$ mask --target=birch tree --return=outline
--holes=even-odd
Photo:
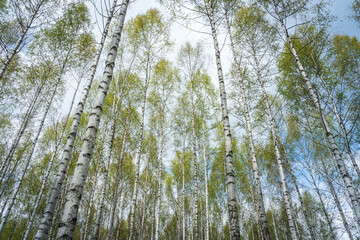
[[[124,0],[122,3],[118,19],[116,24],[115,31],[112,37],[111,47],[106,60],[104,73],[97,94],[92,112],[90,116],[89,121],[81,151],[75,170],[74,174],[71,180],[69,192],[67,196],[66,201],[61,219],[60,227],[57,234],[57,238],[60,239],[72,238],[76,222],[72,221],[76,218],[84,184],[85,183],[92,154],[97,131],[102,113],[102,109],[112,77],[114,66],[114,64],[121,36],[122,29],[124,25],[126,12],[129,2],[128,0]]]
[[[61,81],[61,77],[57,77],[59,78],[57,79],[56,80],[55,85],[52,91],[54,91],[53,92],[49,100],[39,126],[33,141],[33,143],[29,154],[25,161],[25,165],[22,171],[22,173],[15,188],[11,198],[10,202],[2,215],[2,220],[0,226],[0,237],[8,218],[13,206],[23,181],[33,155],[36,146],[45,121],[51,105],[54,99],[55,95],[57,91],[56,91]],[[62,75],[63,68],[60,71],[60,76]]]
[[[142,49],[143,54],[139,55],[136,61],[140,62],[139,66],[141,73],[141,77],[144,82],[142,88],[143,93],[142,98],[140,128],[140,132],[136,155],[135,168],[136,170],[134,188],[130,210],[129,231],[129,240],[133,239],[134,235],[134,227],[135,211],[137,199],[139,179],[140,169],[140,162],[143,145],[143,131],[145,123],[145,114],[147,99],[148,89],[151,82],[153,66],[155,65],[160,54],[166,52],[168,47],[170,44],[168,29],[168,24],[163,18],[157,9],[150,9],[144,15],[139,15],[130,21],[126,31],[130,41],[138,50]]]
[[[179,78],[178,71],[171,63],[164,59],[163,59],[155,66],[153,75],[154,83],[153,88],[149,95],[149,100],[152,109],[154,121],[155,128],[159,139],[158,145],[159,149],[158,151],[157,166],[157,185],[158,185],[156,193],[155,222],[155,235],[154,239],[158,240],[160,236],[160,214],[162,198],[162,187],[163,165],[163,156],[165,152],[166,146],[166,137],[168,133],[169,125],[169,103],[175,90],[179,85]]]
[[[206,23],[210,26],[211,34],[215,51],[215,57],[218,76],[220,93],[224,135],[226,144],[226,156],[225,160],[226,162],[227,188],[228,202],[227,200],[230,231],[231,239],[240,239],[240,234],[237,210],[237,205],[233,164],[232,158],[231,131],[227,104],[226,91],[221,60],[219,43],[218,42],[216,21],[215,16],[218,12],[218,1],[210,1],[206,2],[198,1],[192,1],[180,2],[176,0],[173,0],[177,5],[193,12],[197,14],[197,16],[203,17]]]
[[[291,206],[289,193],[285,177],[283,164],[280,153],[278,142],[275,131],[274,118],[267,92],[266,93],[263,71],[267,66],[261,65],[262,60],[264,59],[267,53],[276,40],[274,38],[275,32],[264,17],[264,14],[259,9],[253,8],[244,8],[246,7],[240,9],[237,13],[235,21],[236,37],[239,40],[244,39],[241,43],[245,44],[247,50],[252,58],[253,66],[256,73],[256,77],[260,84],[264,101],[265,101],[266,111],[270,125],[271,133],[280,177],[282,185],[282,188],[292,239],[298,239],[295,228]],[[230,23],[228,17],[227,20],[228,28],[230,28]]]
[[[48,12],[52,10],[51,8],[52,0],[32,0],[25,3],[17,0],[14,1],[10,1],[10,5],[9,7],[14,13],[18,22],[21,33],[19,34],[18,38],[15,43],[11,50],[7,50],[8,52],[6,55],[5,61],[2,64],[0,71],[0,80],[4,75],[6,70],[14,57],[21,49],[25,45],[24,42],[28,36],[29,31],[42,21],[44,21],[44,16]]]
[[[270,239],[270,236],[268,224],[265,211],[265,208],[262,191],[260,179],[260,175],[258,166],[258,162],[255,151],[255,147],[253,137],[253,133],[250,115],[248,102],[246,94],[245,89],[244,75],[242,69],[241,71],[240,63],[238,59],[235,51],[235,47],[233,43],[231,43],[232,50],[236,72],[236,77],[239,85],[243,108],[243,112],[245,119],[246,130],[249,143],[249,147],[251,154],[252,164],[254,176],[255,186],[256,186],[255,191],[256,198],[260,221],[261,221],[261,225],[265,240],[266,239]],[[231,30],[228,25],[229,31],[230,41],[232,41],[232,35]],[[292,236],[296,238],[296,234]]]
[[[46,205],[44,214],[41,220],[41,223],[36,234],[35,239],[44,239],[46,238],[53,220],[54,215],[56,206],[60,195],[62,186],[65,176],[68,167],[69,161],[76,137],[79,126],[80,121],[84,108],[95,74],[96,70],[100,57],[106,38],[108,34],[108,30],[114,13],[117,2],[118,1],[114,0],[111,10],[109,13],[102,35],[100,43],[94,57],[93,63],[90,70],[90,74],[85,85],[79,102],[76,109],[75,117],[72,124],[70,133],[67,139],[67,141],[61,158],[59,167],[50,196]]]
[[[299,73],[302,78],[301,83],[306,90],[309,95],[310,100],[313,106],[312,106],[320,117],[323,127],[323,128],[326,133],[328,143],[333,154],[339,167],[340,173],[345,182],[348,193],[351,200],[351,205],[357,220],[358,225],[360,225],[360,204],[358,198],[358,191],[355,187],[353,183],[352,177],[350,176],[341,153],[339,151],[338,145],[335,140],[331,127],[327,119],[327,114],[325,113],[320,101],[319,96],[316,91],[316,87],[312,83],[307,72],[304,67],[302,59],[299,58],[298,51],[295,47],[293,40],[290,35],[288,28],[285,23],[285,17],[291,13],[291,15],[304,13],[308,9],[303,7],[303,4],[299,5],[297,1],[286,3],[282,1],[275,1],[275,0],[270,3],[275,13],[283,31],[284,36],[286,40],[286,45],[293,56],[295,60]],[[305,7],[309,7],[308,5]]]
[[[198,168],[196,143],[196,139],[195,112],[195,85],[198,85],[197,80],[201,78],[200,76],[200,72],[202,69],[204,64],[202,60],[203,56],[202,50],[200,45],[198,44],[194,47],[191,46],[190,43],[186,43],[184,47],[180,50],[179,57],[179,61],[181,65],[184,69],[184,74],[188,80],[189,88],[190,88],[191,110],[192,148],[193,154],[194,176],[194,214],[195,216],[193,220],[194,224],[195,233],[194,238],[199,240],[199,230],[198,226],[199,222],[199,213],[198,206],[199,208],[198,197]]]

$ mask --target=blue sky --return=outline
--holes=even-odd
[[[351,19],[350,18],[351,12],[351,8],[352,0],[335,0],[331,5],[330,11],[337,17],[336,21],[333,23],[332,28],[332,33],[335,34],[347,34],[351,36],[355,36],[360,39],[359,28],[355,22]]]

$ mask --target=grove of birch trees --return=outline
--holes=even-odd
[[[99,0],[0,0],[0,239],[89,239],[208,240],[212,239],[231,240],[313,240],[360,239],[360,33],[360,0],[339,1],[311,0]],[[333,7],[343,5],[346,12],[339,12]],[[339,30],[334,26],[350,23]]]

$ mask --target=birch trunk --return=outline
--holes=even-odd
[[[127,75],[122,84],[119,95],[119,99],[114,98],[113,102],[111,118],[111,122],[110,133],[108,136],[108,138],[105,143],[105,154],[104,158],[106,163],[104,176],[104,180],[101,188],[102,190],[101,194],[101,198],[99,206],[97,213],[97,217],[95,222],[95,226],[93,234],[93,239],[98,239],[99,237],[99,231],[103,208],[105,197],[106,189],[108,178],[108,174],[110,166],[111,160],[112,149],[115,136],[117,119],[116,119],[118,111],[119,105],[121,103],[122,97],[122,93],[125,83],[127,79]],[[127,116],[125,124],[125,126],[127,126],[129,117]],[[122,160],[120,166],[122,167]],[[117,94],[117,89],[115,95],[116,96]]]
[[[182,226],[183,240],[186,240],[186,220],[185,203],[185,160],[183,160],[182,177]]]
[[[7,205],[9,200],[9,196],[6,196],[5,200],[2,201],[4,201],[4,205],[2,206],[0,216],[2,216],[5,209],[6,209],[6,205]]]
[[[100,226],[102,215],[104,205],[106,190],[107,188],[108,176],[111,160],[112,149],[115,136],[116,128],[116,120],[118,104],[116,100],[116,98],[114,98],[113,103],[111,119],[111,123],[110,134],[106,135],[109,136],[104,145],[105,145],[105,155],[104,157],[106,166],[104,166],[104,179],[101,187],[102,191],[100,196],[101,198],[95,222],[95,227],[93,233],[92,239],[96,240],[99,238],[99,234]]]
[[[79,81],[77,85],[77,87],[74,93],[68,114],[67,114],[65,122],[62,128],[60,136],[56,144],[54,152],[50,161],[48,164],[48,168],[45,175],[44,179],[43,179],[41,188],[36,200],[35,204],[34,209],[29,219],[24,237],[23,238],[24,240],[28,239],[29,234],[34,221],[37,210],[45,188],[52,166],[57,154],[58,149],[61,143],[63,136],[65,132],[68,121],[69,120],[72,109],[79,86],[81,81]]]
[[[230,26],[227,20],[228,26],[228,30],[230,38],[233,57],[236,68],[238,80],[239,81],[241,98],[242,98],[243,108],[246,125],[246,130],[249,142],[249,146],[250,150],[255,184],[256,185],[255,192],[256,193],[258,210],[262,228],[264,235],[264,240],[270,240],[270,235],[269,228],[266,216],[262,192],[257,160],[255,152],[255,148],[252,135],[252,128],[251,124],[249,111],[246,97],[244,84],[241,79],[241,73],[240,64],[237,59],[233,42],[232,41],[232,36]],[[297,234],[293,235],[293,231],[291,231],[293,236],[295,240],[297,239],[296,235]],[[289,224],[291,225],[293,230],[293,224]],[[287,209],[290,210],[290,208]]]
[[[256,191],[254,188],[253,190],[254,186],[252,185],[251,184],[250,188],[252,200],[254,208],[255,209],[257,218],[256,217],[258,228],[258,233],[259,237],[258,238],[262,240],[264,239],[263,236],[263,235],[260,217],[258,205],[257,200],[256,202],[255,197],[256,199],[254,191]]]
[[[126,139],[127,129],[125,128],[123,137],[122,142],[122,144],[120,156],[120,161],[119,166],[117,171],[116,182],[116,187],[114,196],[112,200],[112,206],[110,215],[109,226],[109,232],[107,238],[107,240],[111,240],[114,230],[113,221],[114,223],[114,218],[116,210],[117,203],[119,191],[120,182],[122,174],[122,167],[124,158]],[[128,124],[124,125],[127,126],[127,125]]]
[[[238,218],[237,205],[235,185],[234,170],[233,164],[232,141],[231,131],[229,119],[227,106],[227,102],[224,79],[222,69],[220,51],[218,42],[214,17],[214,10],[212,5],[208,16],[211,26],[217,68],[219,84],[221,102],[222,116],[225,144],[226,175],[227,179],[226,187],[227,191],[227,200],[228,212],[230,235],[230,239],[235,240],[240,240],[240,232]]]
[[[278,235],[277,231],[276,222],[274,214],[275,214],[275,210],[272,205],[272,201],[269,187],[267,182],[266,181],[266,186],[267,192],[269,196],[270,200],[269,198],[270,202],[270,208],[272,211],[271,215],[272,215],[273,224],[275,236],[275,239],[278,240]],[[296,233],[295,231],[295,234],[297,237]]]
[[[207,163],[206,153],[205,134],[205,124],[203,121],[203,152],[204,166],[205,174],[204,172],[205,178],[205,205],[206,223],[205,240],[209,240],[209,208],[208,189],[208,177],[207,172],[208,174]]]
[[[147,164],[146,171],[145,183],[144,190],[143,205],[141,221],[139,237],[139,239],[143,239],[144,225],[147,208],[146,206],[147,198],[148,194],[147,193],[146,195],[148,186],[147,187],[148,181],[148,174],[149,168],[150,156],[149,156]],[[150,189],[149,194],[150,195],[152,195]],[[151,199],[148,201],[151,202]]]
[[[318,72],[318,73],[321,80],[331,100],[333,110],[336,117],[338,123],[342,131],[342,136],[345,142],[345,144],[347,151],[348,154],[354,167],[356,172],[357,172],[358,178],[360,178],[360,170],[358,165],[357,164],[351,149],[350,146],[350,144],[347,135],[346,129],[342,120],[341,119],[339,114],[338,113],[335,101],[333,96],[325,80],[324,79],[320,69],[319,65],[314,58],[312,54],[310,54],[312,60],[315,66],[316,64]]]
[[[296,210],[294,214],[293,217],[294,215],[294,221],[296,230],[298,237],[299,235],[301,240],[302,238],[300,234],[298,224],[296,220],[297,218],[297,214]],[[291,205],[294,206],[294,204]]]
[[[25,166],[23,170],[20,178],[11,198],[9,205],[6,209],[2,216],[2,220],[0,226],[0,237],[1,235],[4,227],[7,221],[8,217],[15,202],[16,198],[21,186],[28,168],[37,144],[40,135],[44,124],[52,103],[57,91],[57,89],[61,81],[61,76],[64,70],[65,65],[63,65],[61,70],[60,71],[60,75],[57,80],[50,99],[47,104],[45,111],[39,126],[37,132],[33,141],[32,147],[28,156],[25,162]]]
[[[328,122],[320,104],[319,97],[315,92],[306,72],[299,58],[296,50],[294,46],[284,22],[282,16],[279,11],[275,0],[273,0],[275,8],[276,13],[283,30],[293,56],[294,56],[299,71],[305,83],[307,90],[315,108],[319,115],[326,133],[327,139],[340,171],[340,173],[345,182],[347,190],[349,194],[351,201],[351,206],[356,218],[357,225],[360,226],[360,203],[358,199],[359,194],[357,190],[354,186],[351,176],[349,174],[344,161],[339,151],[332,132]]]
[[[158,170],[158,182],[157,199],[155,212],[156,216],[155,236],[155,240],[157,240],[159,239],[160,227],[160,216],[161,198],[161,190],[162,186],[161,182],[162,174],[162,164],[163,146],[163,129],[161,126],[161,132],[159,150],[159,160],[158,165],[159,163]]]
[[[250,116],[245,93],[245,89],[244,85],[240,79],[239,80],[240,88],[243,105],[244,114],[246,125],[246,130],[249,142],[250,153],[251,157],[254,177],[255,187],[255,192],[257,200],[257,204],[261,225],[265,240],[269,240],[270,238],[269,228],[266,216],[261,185],[260,176],[258,168],[257,158],[256,156],[252,133],[252,128],[250,120]],[[240,74],[239,70],[237,74]]]
[[[320,79],[321,79],[323,84],[326,89],[331,100],[333,109],[338,123],[340,126],[345,143],[346,148],[349,156],[354,167],[357,173],[359,180],[360,178],[360,170],[358,164],[357,164],[354,156],[350,147],[350,145],[347,134],[344,124],[339,115],[337,109],[333,96],[330,91],[330,90],[321,73],[320,74]]]
[[[90,74],[86,84],[84,88],[78,104],[76,110],[72,125],[70,131],[61,159],[59,167],[50,196],[46,205],[44,213],[42,218],[40,222],[40,225],[36,234],[35,239],[40,240],[38,239],[44,240],[48,237],[49,230],[53,220],[54,214],[64,180],[67,170],[69,163],[69,161],[73,148],[78,129],[84,108],[95,74],[96,70],[103,48],[108,32],[109,27],[116,7],[117,0],[114,0],[113,4],[106,22],[100,43],[93,61],[93,64],[90,69]]]
[[[147,60],[146,72],[146,76],[143,95],[142,111],[141,115],[140,132],[140,136],[138,144],[136,163],[135,169],[136,168],[134,187],[131,205],[130,217],[129,236],[128,240],[132,240],[133,239],[134,229],[135,211],[137,198],[138,190],[139,179],[140,169],[140,164],[141,154],[143,142],[144,120],[145,116],[145,111],[147,99],[147,92],[150,79],[149,66],[149,54]]]
[[[277,231],[276,220],[274,214],[272,214],[273,222],[274,227],[275,239],[278,240],[278,235]],[[274,209],[273,211],[275,211]]]
[[[327,149],[331,157],[331,161],[333,166],[337,173],[338,181],[341,182],[341,183],[345,198],[348,204],[351,205],[351,201],[347,190],[346,187],[346,185],[343,178],[341,176],[340,171],[338,165],[337,165],[335,160],[329,147],[327,147]],[[326,141],[325,137],[324,135],[324,140]]]
[[[27,147],[25,147],[19,151],[17,155],[18,155],[14,165],[11,170],[10,174],[8,174],[8,176],[5,182],[1,184],[5,185],[4,186],[0,194],[0,199],[3,199],[3,195],[6,191],[6,189],[9,185],[8,184],[12,178],[12,177],[14,173],[17,168],[18,165],[22,159],[22,158]],[[31,145],[29,143],[30,139],[28,138],[25,143],[25,146]],[[4,209],[2,206],[0,216],[1,216]]]
[[[97,175],[94,175],[92,179],[92,187],[90,193],[88,206],[86,210],[85,219],[85,225],[81,239],[81,240],[85,240],[87,235],[88,229],[89,224],[91,216],[91,210],[93,206],[94,197],[97,183],[98,180]]]
[[[47,0],[40,0],[36,5],[32,14],[29,19],[24,28],[22,28],[22,32],[13,49],[10,54],[10,56],[7,56],[7,59],[1,68],[0,73],[0,79],[3,78],[4,75],[7,68],[15,55],[19,52],[21,44],[23,44],[23,42],[27,33],[31,27],[33,23],[33,22],[37,16],[41,7],[46,1]]]
[[[194,218],[193,223],[194,221],[195,240],[199,240],[200,239],[198,226],[199,220],[198,199],[198,181],[197,172],[198,168],[197,164],[196,143],[195,121],[194,92],[194,79],[191,79],[191,102],[192,108],[191,113],[192,127],[192,140],[193,150],[194,172],[194,183],[195,181],[194,188]]]
[[[52,222],[49,233],[48,238],[51,239],[55,239],[56,237],[57,230],[59,223],[60,219],[60,215],[62,211],[63,207],[65,203],[65,193],[67,193],[69,188],[69,186],[68,182],[70,173],[68,172],[66,172],[63,184],[59,198],[59,202],[56,206],[56,208],[54,214],[54,222]],[[69,166],[71,166],[74,159],[72,158],[70,158],[69,162]]]
[[[95,142],[96,136],[102,113],[102,109],[107,95],[110,83],[111,82],[118,48],[121,37],[121,34],[124,23],[127,7],[130,0],[123,0],[113,36],[111,41],[110,48],[105,65],[105,68],[102,79],[99,85],[97,95],[94,102],[94,106],[89,118],[89,121],[81,151],[74,173],[70,183],[70,188],[67,196],[63,214],[61,218],[60,225],[57,235],[57,239],[71,239],[74,233],[78,210],[82,195],[84,185],[86,180]]]
[[[292,239],[297,240],[298,238],[296,232],[293,216],[292,210],[290,202],[290,196],[286,182],[286,180],[283,168],[283,164],[280,153],[274,125],[274,118],[268,97],[267,93],[265,89],[264,83],[261,72],[260,67],[255,48],[252,48],[258,80],[259,80],[261,87],[263,96],[265,101],[266,111],[270,124],[271,131],[273,143],[274,145],[275,155],[279,172],[283,194],[285,204],[285,208],[287,216]],[[230,37],[231,39],[231,34]]]
[[[326,178],[328,184],[332,195],[334,199],[335,203],[336,206],[339,212],[345,229],[348,235],[350,240],[353,240],[353,237],[351,232],[347,221],[343,211],[339,200],[331,179],[329,176],[327,168],[321,154],[319,154],[319,158],[323,168]],[[311,128],[310,127],[310,131],[313,143],[316,144],[317,144],[313,136],[313,132]],[[306,114],[306,118],[309,124],[309,120]],[[308,167],[308,168],[310,172],[309,164]],[[345,191],[344,191],[346,194],[346,189],[344,188]],[[331,151],[329,151],[331,157]],[[335,236],[332,237],[335,239]],[[315,186],[315,181],[314,184]]]

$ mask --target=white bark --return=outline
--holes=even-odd
[[[137,152],[136,163],[135,167],[136,169],[134,186],[130,213],[130,223],[129,227],[130,231],[129,235],[128,240],[132,240],[133,238],[134,231],[135,211],[137,198],[138,190],[139,179],[140,169],[140,164],[141,154],[143,142],[143,136],[145,112],[147,99],[147,93],[148,87],[150,80],[150,69],[149,65],[150,65],[149,55],[148,54],[147,60],[146,73],[146,77],[144,86],[143,99],[141,116],[140,131],[140,135],[139,139]]]
[[[280,133],[278,128],[276,126],[276,131],[279,135],[279,139],[284,151],[285,156],[287,160],[287,162],[293,181],[302,209],[304,215],[305,221],[307,225],[312,240],[315,240],[315,236],[314,232],[313,227],[310,222],[306,207],[305,207],[303,199],[299,189],[295,175],[293,171],[289,157],[288,157],[286,149],[281,137]],[[295,224],[296,224],[296,220],[294,219]]]
[[[275,209],[273,209],[272,217],[273,221],[274,228],[275,238],[277,240],[278,240],[278,235],[277,231],[276,220],[274,214]]]
[[[332,181],[330,177],[325,163],[321,155],[322,154],[319,154],[319,158],[323,168],[326,178],[328,184],[332,195],[334,199],[335,203],[336,206],[339,212],[345,229],[347,233],[350,240],[353,240],[353,237],[351,232],[347,221],[343,211],[338,197],[334,187],[332,183]],[[313,144],[317,144],[313,136],[313,133],[311,128],[310,128]],[[308,166],[308,170],[311,171],[311,170],[306,158],[305,159]],[[315,184],[314,177],[311,175],[312,178],[315,186]],[[333,234],[335,234],[334,230],[332,230]],[[346,192],[346,188],[344,188],[345,190],[345,194]],[[329,151],[331,156],[331,151]],[[320,197],[320,195],[318,192],[319,197]],[[332,237],[335,239],[335,236]],[[305,154],[303,150],[304,156]],[[318,191],[318,189],[317,188],[317,193]],[[324,139],[325,141],[327,140],[325,139]],[[341,180],[340,180],[340,181],[344,182]],[[307,120],[308,122],[308,117]]]
[[[95,227],[93,233],[92,239],[96,240],[100,237],[99,236],[100,225],[102,217],[106,191],[108,179],[109,170],[111,161],[111,157],[114,139],[115,138],[116,126],[116,120],[118,109],[118,101],[120,102],[120,99],[116,100],[116,97],[114,97],[112,109],[110,133],[107,133],[107,138],[104,144],[104,153],[105,151],[104,158],[104,165],[105,163],[104,170],[104,179],[102,184],[101,189],[102,190],[100,196],[101,197],[99,205],[95,222]]]
[[[222,69],[220,51],[218,42],[214,17],[213,8],[214,3],[210,1],[211,7],[209,15],[209,19],[211,26],[213,40],[215,52],[216,61],[218,76],[220,93],[223,125],[225,142],[225,149],[226,171],[227,182],[226,183],[227,197],[228,217],[229,219],[230,237],[233,240],[240,240],[240,232],[238,219],[237,206],[234,172],[232,150],[232,138],[227,106],[227,99],[226,95],[224,79]]]
[[[183,240],[186,240],[186,220],[185,203],[185,160],[183,160],[182,173],[182,226]]]
[[[112,206],[110,215],[109,226],[109,232],[107,238],[107,240],[111,240],[114,231],[114,227],[113,225],[116,209],[118,198],[120,182],[122,174],[122,167],[124,158],[125,150],[126,139],[127,129],[125,128],[123,137],[122,142],[122,144],[120,156],[120,161],[119,166],[117,171],[116,182],[116,187],[114,196],[112,200]],[[127,124],[124,125],[127,126]]]
[[[84,140],[76,167],[70,183],[70,188],[67,196],[63,214],[62,213],[60,224],[57,235],[57,239],[71,239],[74,233],[78,210],[84,186],[86,180],[91,159],[94,148],[96,136],[102,113],[102,109],[107,95],[110,83],[111,82],[118,48],[120,42],[122,29],[124,25],[126,12],[129,0],[123,0],[120,11],[119,17],[116,24],[109,51],[105,65],[105,68],[94,103],[94,106],[89,118],[88,126],[85,135]]]
[[[0,194],[0,199],[2,199],[3,195],[6,191],[8,186],[9,186],[8,184],[12,178],[13,175],[18,166],[18,165],[22,159],[25,151],[26,151],[28,147],[26,146],[30,145],[29,142],[30,141],[29,136],[25,143],[25,147],[24,147],[18,152],[16,161],[15,162],[12,168],[10,173],[9,173],[5,182],[1,184],[4,186]],[[4,209],[2,206],[0,215],[0,217]]]
[[[30,232],[32,226],[34,221],[37,210],[45,188],[53,163],[57,155],[57,152],[62,140],[63,136],[65,132],[66,128],[72,109],[79,86],[81,81],[79,81],[76,89],[74,93],[68,114],[67,114],[65,122],[62,128],[61,133],[57,142],[56,141],[55,149],[53,153],[52,157],[48,164],[48,168],[44,177],[40,191],[37,197],[33,211],[29,219],[27,226],[26,231],[23,238],[24,240],[28,239]]]
[[[320,74],[320,78],[331,100],[333,109],[338,123],[340,126],[344,140],[347,151],[353,165],[357,173],[359,180],[360,178],[360,170],[358,165],[352,152],[348,138],[347,132],[343,122],[338,113],[334,98],[328,86],[321,73]]]
[[[148,159],[147,163],[146,170],[145,184],[143,188],[144,190],[143,203],[142,207],[143,205],[141,220],[141,222],[139,230],[139,235],[138,239],[143,239],[144,227],[145,218],[146,214],[148,208],[146,207],[147,205],[147,197],[148,195],[152,195],[150,189],[149,194],[147,194],[148,184],[148,175],[149,167],[150,157],[150,153]],[[148,200],[151,201],[151,200],[152,199]]]
[[[209,208],[208,189],[208,175],[207,162],[206,153],[205,134],[205,124],[203,121],[203,153],[204,167],[205,173],[204,171],[205,179],[205,205],[206,227],[205,236],[205,240],[209,240]]]
[[[85,227],[84,227],[82,235],[81,240],[84,240],[89,237],[87,236],[88,230],[88,228],[91,216],[91,209],[93,208],[93,204],[94,198],[95,193],[98,179],[96,174],[94,174],[92,180],[91,184],[92,186],[90,192],[89,198],[89,202],[87,206],[85,216],[84,215],[85,221]]]
[[[258,228],[258,238],[262,240],[264,240],[263,237],[263,231],[262,229],[260,217],[258,205],[257,201],[254,199],[256,199],[255,195],[255,191],[256,191],[252,181],[250,188],[252,200],[254,208],[255,209],[257,218],[256,217]]]
[[[117,0],[114,0],[113,5],[109,13],[104,29],[101,40],[98,47],[93,63],[90,70],[90,74],[86,84],[84,88],[78,104],[76,110],[75,114],[71,128],[61,159],[59,167],[50,196],[46,205],[44,214],[40,222],[40,225],[36,234],[35,239],[40,239],[44,240],[46,239],[53,220],[54,214],[64,180],[67,170],[69,164],[69,160],[72,152],[81,118],[83,111],[95,74],[96,70],[100,57],[108,32],[109,27],[116,7]]]
[[[233,42],[232,41],[231,29],[228,22],[228,29],[230,37],[231,45],[232,52],[237,73],[238,80],[240,87],[240,92],[242,100],[243,106],[244,115],[246,124],[246,130],[249,142],[250,154],[251,156],[255,185],[256,186],[255,191],[257,199],[257,203],[261,225],[264,235],[265,240],[270,240],[270,235],[268,223],[266,217],[262,191],[261,189],[260,174],[259,176],[258,166],[252,134],[252,129],[250,117],[249,110],[246,97],[245,89],[241,74],[240,64],[237,59]],[[292,231],[292,235],[295,240],[297,239],[296,234],[294,236],[293,233],[295,231]],[[294,225],[289,224],[292,226]]]
[[[315,189],[320,201],[323,211],[325,215],[325,217],[329,227],[331,236],[334,239],[336,239],[335,235],[334,230],[331,223],[328,212],[327,211],[319,190],[316,184],[315,179],[311,170],[311,167],[306,155],[305,151],[302,145],[300,146],[303,153],[306,164],[307,167],[313,183]]]
[[[275,8],[276,13],[279,21],[281,25],[293,56],[294,57],[300,73],[305,83],[304,84],[307,90],[315,108],[319,115],[325,131],[330,148],[335,158],[340,171],[340,173],[345,182],[348,193],[351,200],[351,206],[356,218],[357,225],[360,226],[360,203],[358,199],[358,190],[354,186],[352,179],[347,169],[344,161],[339,151],[332,132],[328,122],[320,104],[319,98],[314,90],[309,78],[301,62],[285,24],[281,14],[275,1],[273,0]]]
[[[163,131],[163,127],[161,125],[161,133],[159,147],[158,169],[158,180],[157,178],[158,183],[157,198],[156,203],[156,207],[155,212],[156,218],[155,223],[156,221],[155,228],[155,240],[157,240],[159,239],[160,229],[160,217],[161,197],[161,190],[162,186],[161,182],[162,174],[162,165],[163,145],[163,139],[164,135]],[[164,123],[159,123],[162,124]]]
[[[266,111],[270,124],[271,131],[275,152],[276,159],[280,177],[283,194],[285,205],[285,209],[287,214],[288,220],[291,236],[293,240],[297,240],[298,238],[296,232],[290,200],[290,196],[286,182],[285,176],[283,168],[283,164],[280,153],[274,125],[274,118],[268,97],[264,84],[260,68],[260,64],[258,60],[255,48],[253,46],[252,50],[258,79],[260,83],[262,91],[263,96],[265,101]]]
[[[51,225],[48,236],[48,239],[55,239],[56,237],[56,231],[58,227],[60,220],[60,215],[62,211],[63,207],[65,203],[65,193],[68,192],[69,186],[68,182],[70,175],[71,177],[69,170],[65,175],[62,188],[61,187],[61,192],[59,198],[58,203],[57,203],[53,219],[55,219],[54,220]],[[69,166],[72,166],[72,162],[76,160],[72,158],[70,158],[69,162]]]
[[[319,156],[325,175],[326,175],[326,179],[327,181],[336,205],[339,212],[345,229],[347,233],[350,240],[352,240],[354,239],[351,232],[347,221],[344,213],[342,209],[341,204],[338,197],[336,192],[332,183],[332,181],[327,170],[327,168],[321,155]]]
[[[198,178],[197,174],[198,168],[197,162],[196,145],[196,139],[195,124],[195,120],[194,91],[194,79],[190,79],[191,83],[191,104],[192,108],[191,112],[192,130],[192,141],[193,149],[192,147],[193,153],[194,173],[194,217],[193,224],[194,222],[195,237],[194,235],[195,240],[199,240],[199,231],[198,226],[199,220],[198,199]]]

